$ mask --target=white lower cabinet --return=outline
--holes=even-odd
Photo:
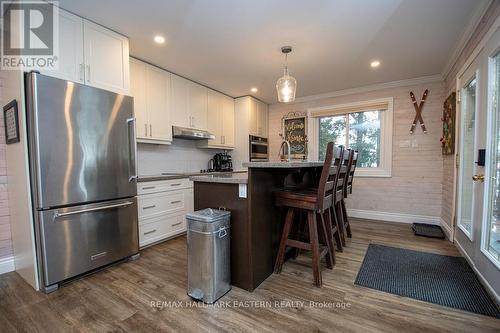
[[[187,179],[181,179],[175,180],[144,182],[140,183],[138,189],[139,243],[141,248],[182,234],[186,231],[187,223],[185,217],[186,213],[194,211],[193,186],[192,182]]]

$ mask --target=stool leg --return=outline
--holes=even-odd
[[[318,236],[317,227],[316,214],[312,211],[308,211],[308,221],[310,240],[311,247],[312,253],[312,260],[314,283],[316,286],[321,287],[322,283],[320,265],[320,256]]]
[[[344,226],[342,208],[340,202],[339,202],[335,204],[335,209],[337,217],[337,222],[339,226],[339,230],[342,246],[346,246],[346,243],[344,231]]]
[[[349,221],[348,218],[347,211],[345,206],[345,202],[343,199],[341,202],[343,211],[344,221],[346,221],[346,230],[347,236],[348,238],[352,238],[352,234]]]
[[[334,235],[335,239],[335,242],[337,246],[337,250],[340,252],[343,252],[342,239],[341,240],[340,229],[340,225],[339,225],[337,216],[335,211],[335,207],[333,204],[332,207],[329,208],[330,212],[330,216],[332,217],[332,229],[334,225],[337,229],[337,233],[336,231]]]
[[[294,213],[294,208],[288,208],[288,210],[284,226],[277,256],[275,264],[275,267],[274,272],[277,274],[281,273],[282,268],[284,260],[286,247],[286,242],[290,233],[291,227],[293,223]]]
[[[329,209],[326,209],[321,215],[322,225],[327,243],[328,249],[327,264],[327,268],[332,269],[336,262],[334,245],[333,244],[332,227],[331,222],[330,213]]]

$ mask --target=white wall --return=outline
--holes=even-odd
[[[217,153],[223,151],[216,149],[205,149],[197,148],[197,141],[180,139],[174,139],[172,145],[138,144],[138,172],[140,176],[158,174],[164,172],[178,173],[193,172],[198,172],[202,169],[207,169],[209,160]],[[231,156],[231,151],[228,152]]]

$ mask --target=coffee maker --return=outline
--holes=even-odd
[[[232,160],[231,156],[226,153],[228,152],[223,152],[225,153],[218,153],[214,155],[213,162],[213,167],[214,171],[219,172],[229,172],[233,171]]]

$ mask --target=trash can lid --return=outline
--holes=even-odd
[[[209,208],[205,208],[207,209],[200,210],[190,213],[186,213],[186,218],[189,219],[202,222],[209,223],[213,222],[230,215],[229,211],[222,210]]]

